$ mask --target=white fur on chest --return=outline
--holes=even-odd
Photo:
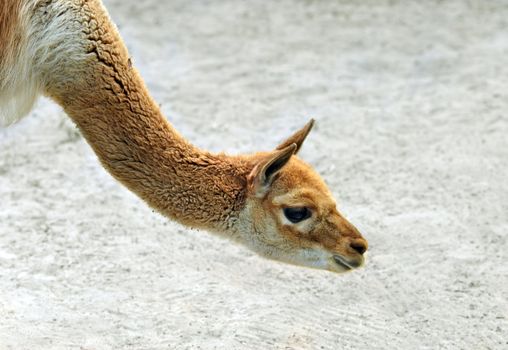
[[[45,93],[50,80],[73,79],[72,64],[78,67],[80,62],[85,58],[84,42],[85,36],[79,23],[84,19],[80,18],[79,3],[71,0],[54,0],[43,6],[40,6],[41,0],[25,0],[20,11],[20,20],[16,24],[20,33],[18,45],[9,45],[7,59],[0,65],[0,125],[8,125],[17,121],[29,113],[39,94]]]

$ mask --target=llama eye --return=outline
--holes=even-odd
[[[292,208],[285,208],[284,210],[284,214],[289,221],[293,223],[297,223],[309,218],[312,214],[310,210],[306,207],[294,207]]]

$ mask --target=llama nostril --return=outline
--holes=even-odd
[[[357,252],[362,255],[364,254],[367,249],[367,245],[364,239],[356,239],[350,243],[350,247]]]

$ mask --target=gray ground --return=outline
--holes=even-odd
[[[0,133],[0,349],[508,349],[508,180],[508,7],[501,1],[183,1],[136,1],[110,0],[105,1],[149,87],[173,124],[188,138],[203,148],[233,152],[269,149],[313,115],[318,123],[301,155],[321,172],[338,198],[342,210],[371,242],[366,269],[342,276],[267,261],[207,233],[187,230],[157,215],[115,181],[100,166],[93,153],[63,112],[50,101],[41,100],[31,116]]]

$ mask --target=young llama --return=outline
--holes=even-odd
[[[297,265],[338,272],[348,271],[363,265],[367,243],[355,227],[336,210],[336,203],[326,185],[313,169],[296,156],[313,124],[313,120],[283,142],[274,151],[235,156],[210,153],[199,149],[188,142],[171,126],[149,94],[138,72],[132,65],[126,48],[100,0],[0,0],[0,122],[7,124],[18,120],[29,112],[38,94],[42,93],[58,103],[75,123],[97,155],[103,166],[119,181],[160,213],[187,226],[209,230],[246,246],[264,257]]]

